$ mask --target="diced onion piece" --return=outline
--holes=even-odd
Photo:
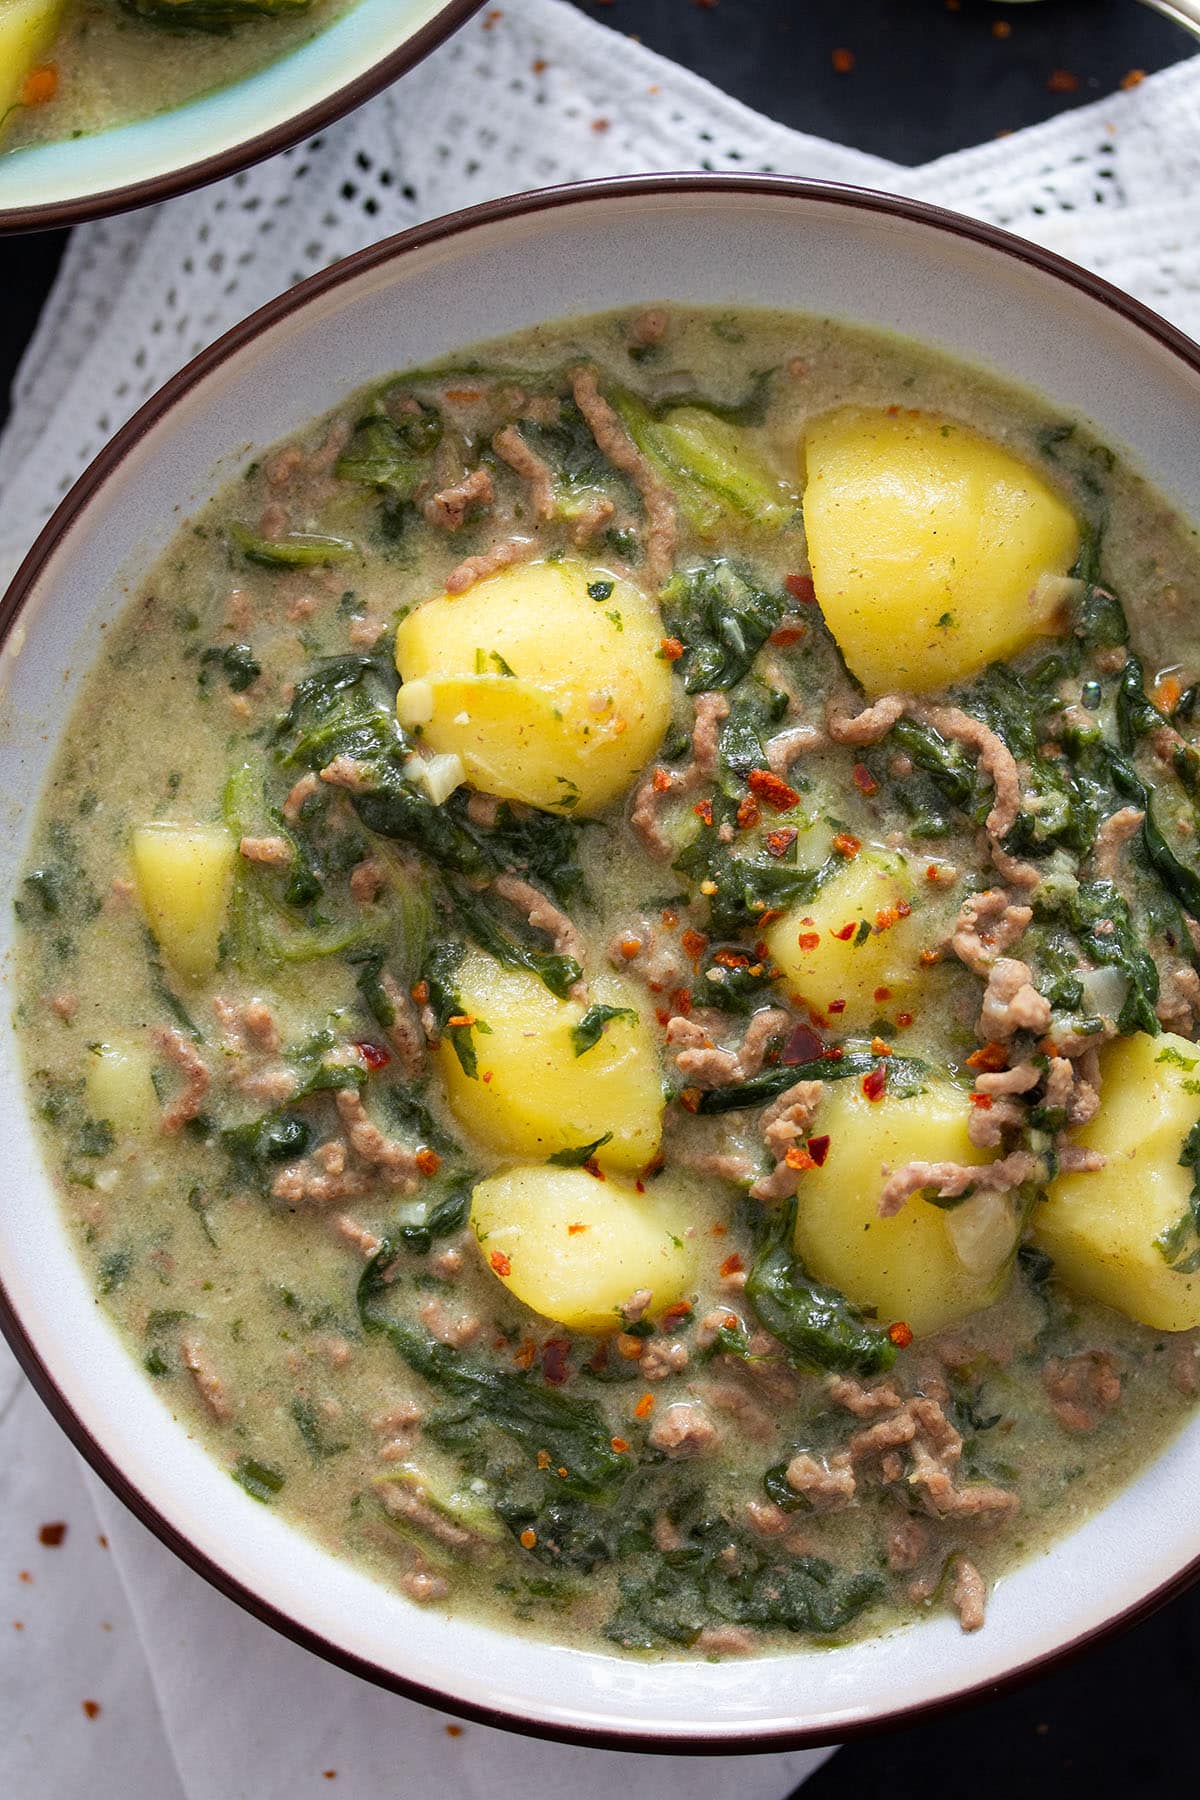
[[[403,772],[407,780],[423,788],[434,805],[441,805],[467,779],[462,758],[454,751],[433,756],[427,760],[417,756],[410,757],[403,766]]]
[[[1016,1246],[1017,1222],[1013,1206],[1005,1194],[984,1189],[946,1212],[945,1221],[947,1234],[960,1263],[970,1276],[990,1279],[999,1274]]]
[[[1119,1016],[1127,995],[1129,983],[1127,975],[1115,967],[1103,966],[1083,973],[1079,978],[1083,993],[1082,1011],[1086,1014],[1105,1016],[1114,1020]]]

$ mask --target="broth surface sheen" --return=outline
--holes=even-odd
[[[843,1641],[949,1606],[974,1631],[995,1580],[1084,1521],[1162,1449],[1195,1406],[1200,1305],[1200,1016],[1195,532],[1114,452],[1030,394],[917,345],[820,318],[658,307],[547,326],[378,383],[252,464],[182,530],[103,643],[53,770],[17,906],[24,934],[18,1021],[64,1219],[99,1297],[164,1402],[251,1496],[423,1605],[473,1611],[558,1640],[652,1656],[721,1656]]]

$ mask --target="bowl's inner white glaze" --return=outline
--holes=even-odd
[[[177,108],[77,139],[39,145],[0,156],[0,220],[6,210],[54,206],[153,182],[233,150],[279,128],[363,77],[383,58],[399,50],[433,23],[444,9],[444,0],[361,0],[317,36],[251,76]]]
[[[5,694],[0,764],[10,808],[9,870],[20,866],[45,767],[101,630],[186,516],[232,473],[251,448],[284,437],[382,369],[427,362],[472,342],[556,317],[642,301],[757,305],[826,313],[909,334],[1040,389],[1061,409],[1086,416],[1190,516],[1200,517],[1200,468],[1189,454],[1200,372],[1135,322],[1031,262],[920,219],[804,194],[753,192],[716,182],[707,188],[601,194],[471,225],[381,260],[316,296],[225,356],[148,425],[51,547],[0,659]],[[8,1019],[0,1043],[0,1081],[9,1129],[9,1203],[0,1222],[0,1278],[24,1330],[78,1422],[157,1513],[228,1577],[341,1652],[467,1704],[565,1730],[746,1743],[765,1734],[803,1731],[834,1738],[851,1725],[983,1685],[1096,1629],[1170,1580],[1200,1551],[1191,1498],[1200,1475],[1200,1422],[1102,1513],[1000,1585],[985,1632],[964,1639],[952,1617],[937,1617],[892,1638],[740,1664],[643,1663],[506,1636],[482,1625],[418,1611],[257,1507],[175,1424],[99,1311],[62,1231],[25,1106],[21,1068]],[[3,948],[11,977],[11,917],[5,914]]]

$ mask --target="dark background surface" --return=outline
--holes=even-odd
[[[786,123],[912,164],[1045,118],[1113,90],[1133,69],[1152,71],[1185,55],[1192,46],[1180,30],[1130,0],[1041,0],[1040,5],[992,4],[985,0],[686,0],[578,0],[582,10],[694,69],[747,103]],[[851,1744],[804,1788],[805,1800],[906,1800],[927,1790],[944,1800],[1030,1793],[1066,1800],[1129,1800],[1193,1788],[1196,1719],[1200,1674],[1200,1590],[1194,1590],[1139,1626],[1017,1691],[921,1724]],[[65,233],[0,243],[0,419],[6,411],[9,385],[61,256]],[[852,52],[853,68],[839,73],[834,52]],[[894,1647],[898,1659],[913,1652],[901,1636]]]

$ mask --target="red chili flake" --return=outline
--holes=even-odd
[[[747,778],[748,786],[754,795],[777,811],[782,811],[797,804],[800,794],[769,769],[752,769]]]
[[[852,776],[854,784],[860,793],[868,797],[872,796],[878,792],[879,785],[873,776],[869,768],[863,762],[856,762],[853,767]]]
[[[807,1139],[807,1150],[817,1168],[823,1166],[827,1158],[831,1140],[828,1134]]]
[[[801,950],[806,952],[816,949],[820,943],[819,934],[815,931],[802,931],[797,938],[798,946]]]
[[[514,1362],[520,1369],[529,1369],[535,1360],[537,1347],[533,1338],[525,1338],[514,1353]]]
[[[779,647],[789,647],[802,640],[807,636],[807,626],[801,625],[781,625],[772,632],[769,640],[772,645]]]
[[[684,645],[677,637],[664,637],[661,641],[660,648],[665,659],[671,662],[679,660],[684,652]]]
[[[815,1160],[807,1149],[798,1145],[790,1145],[786,1151],[784,1160],[788,1168],[798,1171],[807,1171],[817,1166]]]
[[[637,1178],[634,1183],[636,1192],[640,1194],[644,1194],[646,1190],[646,1184],[641,1178]]]
[[[693,1309],[691,1303],[682,1299],[664,1310],[660,1318],[660,1326],[665,1330],[669,1330],[692,1316]]]
[[[990,1094],[984,1093],[972,1093],[970,1096],[971,1103],[978,1108],[982,1110],[988,1110],[992,1108],[993,1104],[993,1098]]]
[[[568,1225],[568,1235],[577,1235],[583,1233],[588,1228],[586,1224],[582,1223],[572,1223]]]
[[[855,55],[852,50],[845,48],[837,48],[833,50],[831,59],[834,72],[841,74],[848,74],[854,71],[855,63]]]
[[[872,1053],[878,1056],[885,1057],[891,1055],[892,1051],[890,1045],[879,1036],[874,1036],[871,1041],[871,1046]]]
[[[911,916],[912,910],[911,904],[905,900],[901,899],[895,903],[895,910],[899,919],[904,919]]]
[[[683,988],[677,988],[670,996],[671,1007],[675,1013],[687,1016],[693,1009],[693,1000],[690,990]]]
[[[891,998],[891,990],[885,986],[881,986],[874,990],[873,997],[876,1002],[884,1002]]]
[[[898,1013],[896,1019],[897,1028],[906,1029],[912,1025],[914,1017],[912,1013],[906,1011]]]
[[[760,822],[761,813],[757,802],[752,796],[748,795],[740,802],[736,815],[736,822],[739,828],[744,830],[752,828]]]
[[[46,1547],[56,1548],[62,1545],[67,1532],[67,1526],[65,1522],[55,1522],[42,1525],[38,1531],[39,1542]]]
[[[511,1273],[511,1260],[503,1251],[497,1249],[491,1252],[489,1258],[490,1266],[497,1275],[506,1279]]]
[[[1001,1071],[1008,1067],[1009,1055],[1007,1047],[1002,1043],[995,1041],[990,1041],[972,1052],[966,1059],[968,1067],[993,1073]]]
[[[423,1176],[430,1177],[437,1173],[441,1165],[440,1155],[430,1147],[422,1147],[416,1154],[416,1162],[418,1170]]]
[[[785,577],[784,582],[784,587],[791,596],[804,604],[813,604],[816,600],[815,588],[811,577],[798,574],[792,574]]]
[[[673,908],[663,908],[661,915],[661,921],[664,926],[669,929],[674,929],[679,924],[679,915]]]
[[[411,988],[411,998],[419,1005],[423,1005],[429,1000],[429,989],[426,981],[420,980]]]
[[[447,1028],[460,1028],[473,1027],[476,1021],[473,1015],[465,1014],[453,1014],[447,1020]]]
[[[595,1159],[590,1159],[582,1165],[585,1172],[598,1181],[604,1182],[607,1178],[604,1172],[599,1166]]]
[[[937,965],[942,959],[942,953],[938,950],[924,950],[920,953],[919,960],[920,964],[927,967]]]
[[[725,1223],[717,1222],[710,1229],[713,1236],[719,1237],[727,1235],[728,1231],[728,1227]]]
[[[1080,83],[1080,77],[1065,69],[1057,68],[1051,71],[1046,83],[1047,91],[1054,93],[1071,93],[1078,90]]]
[[[493,1079],[494,1072],[489,1070],[484,1072],[481,1077],[484,1084],[489,1084]]]
[[[747,954],[726,949],[719,949],[714,956],[714,962],[724,967],[731,968],[749,968],[751,959]]]
[[[542,1347],[541,1358],[543,1377],[553,1385],[562,1385],[566,1383],[569,1374],[567,1359],[570,1349],[570,1339],[554,1337],[547,1340]]]
[[[536,1546],[537,1540],[537,1534],[532,1528],[526,1527],[520,1534],[519,1540],[522,1546],[528,1550],[532,1549]]]
[[[628,1441],[621,1437],[617,1436],[613,1436],[610,1440],[611,1447],[614,1452],[618,1454],[622,1454],[627,1453],[630,1447]]]
[[[741,1255],[735,1252],[725,1259],[720,1266],[720,1274],[723,1279],[745,1268]]]
[[[1140,85],[1146,78],[1146,71],[1139,68],[1131,68],[1121,79],[1119,85],[1122,90],[1128,91]]]
[[[93,1720],[99,1716],[101,1712],[101,1707],[99,1703],[89,1699],[86,1699],[81,1703],[82,1709],[89,1720]]]
[[[634,1416],[640,1419],[646,1418],[653,1410],[655,1403],[655,1396],[650,1392],[644,1392],[634,1407]]]
[[[848,941],[854,936],[857,928],[856,922],[852,920],[837,928],[831,928],[831,935],[836,939],[843,942]]]
[[[354,1046],[366,1064],[369,1070],[374,1071],[384,1068],[390,1063],[391,1057],[389,1052],[376,1044],[364,1041],[356,1041]]]
[[[672,1015],[672,1009],[668,1008],[660,1007],[655,1009],[655,1017],[660,1026],[665,1028],[668,1024]]]
[[[783,910],[763,908],[759,910],[755,908],[758,913],[757,922],[761,928],[766,928],[784,916]]]
[[[886,1089],[887,1077],[886,1067],[882,1064],[877,1068],[871,1071],[862,1078],[861,1088],[864,1095],[870,1102],[878,1102],[883,1096]]]
[[[835,853],[848,860],[855,858],[861,849],[861,840],[848,833],[838,833],[833,837],[831,846]]]
[[[913,1342],[913,1333],[911,1327],[902,1320],[891,1324],[888,1328],[887,1334],[891,1342],[898,1348],[906,1348]]]
[[[843,997],[829,1002],[827,1006],[827,1011],[832,1014],[840,1014],[845,1011],[846,1001]]]
[[[635,937],[621,939],[619,946],[620,952],[625,960],[630,961],[636,958],[640,952],[642,947],[641,940]]]
[[[798,835],[797,829],[789,826],[780,828],[766,835],[765,844],[769,854],[777,859],[785,855],[794,843]]]
[[[695,804],[692,810],[705,824],[711,826],[713,822],[712,805],[711,799],[704,799]]]
[[[825,1048],[822,1052],[822,1058],[828,1060],[839,1061],[844,1058],[845,1052],[844,1047],[835,1045]]]
[[[669,791],[672,785],[672,778],[669,772],[659,766],[654,772],[652,779],[652,786],[655,792],[662,793]]]
[[[926,867],[925,874],[925,878],[928,882],[936,884],[940,879],[940,871],[939,866],[935,863],[931,863]]]
[[[806,1025],[801,1024],[794,1027],[784,1046],[781,1061],[786,1066],[794,1066],[815,1060],[823,1056],[826,1048],[822,1040]]]
[[[698,1113],[702,1092],[699,1088],[691,1087],[681,1090],[678,1096],[681,1105],[692,1114]]]
[[[707,947],[708,939],[703,933],[689,927],[682,935],[681,942],[684,951],[695,963],[702,957]]]

